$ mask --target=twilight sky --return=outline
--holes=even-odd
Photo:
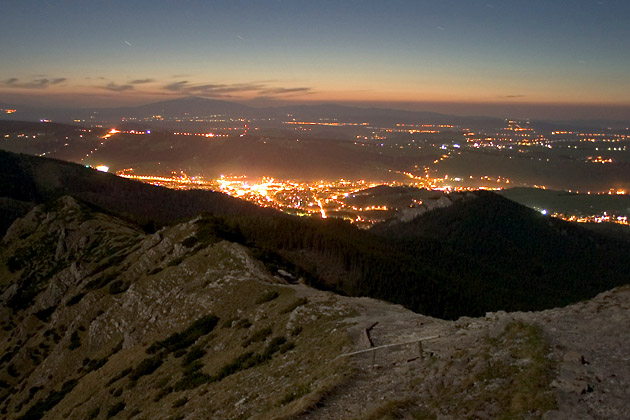
[[[129,105],[193,95],[264,104],[295,102],[344,102],[476,115],[522,114],[526,116],[563,118],[594,117],[630,118],[630,0],[398,0],[378,1],[268,0],[250,1],[38,0],[3,0],[0,17],[0,102],[76,106],[102,106]]]

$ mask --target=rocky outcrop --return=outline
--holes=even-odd
[[[420,204],[410,208],[402,209],[393,220],[397,222],[408,222],[425,213],[430,211],[447,207],[460,200],[467,200],[477,198],[473,193],[466,193],[458,194],[454,193],[452,194],[440,196],[434,199],[429,199],[423,200]]]

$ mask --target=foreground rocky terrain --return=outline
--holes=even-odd
[[[263,265],[249,248],[221,238],[214,223],[202,217],[148,234],[129,222],[102,213],[66,196],[47,206],[39,206],[14,223],[3,238],[0,253],[0,417],[10,419],[210,419],[378,419],[385,418],[434,419],[487,418],[605,419],[629,417],[630,288],[624,286],[569,307],[529,313],[490,313],[483,317],[445,321],[417,314],[398,306],[368,298],[351,298],[316,290],[301,283],[295,274]]]

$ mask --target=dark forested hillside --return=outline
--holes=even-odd
[[[590,297],[601,291],[630,281],[629,245],[627,241],[596,233],[577,225],[543,215],[494,193],[479,191],[474,198],[461,200],[447,208],[428,212],[410,222],[378,226],[373,232],[417,252],[425,248],[427,241],[435,241],[445,248],[470,259],[501,274],[500,278],[488,279],[484,283],[491,283],[502,299],[509,299],[512,294],[520,296],[505,309],[537,309],[565,304]],[[461,261],[454,264],[461,266]]]
[[[62,161],[0,151],[0,196],[29,203],[43,203],[66,195],[70,195],[119,215],[133,220],[141,224],[153,223],[159,225],[168,224],[194,217],[202,212],[209,212],[215,214],[253,214],[270,212],[244,201],[232,198],[224,194],[208,191],[176,191],[124,179],[111,174],[99,172],[77,164]]]

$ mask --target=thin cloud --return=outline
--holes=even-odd
[[[189,95],[196,95],[220,97],[229,97],[233,94],[248,92],[255,92],[264,95],[276,95],[289,94],[308,93],[312,90],[307,87],[288,88],[280,87],[270,87],[263,83],[248,83],[226,84],[192,84],[188,81],[184,80],[168,84],[162,87],[166,90]]]
[[[207,95],[205,96],[219,95],[231,93],[253,91],[259,91],[265,88],[265,86],[261,84],[252,84],[248,83],[242,84],[192,84],[187,81],[179,81],[177,82],[171,83],[164,86],[164,89],[174,92],[178,92],[193,95]]]
[[[519,98],[527,96],[525,95],[519,94],[517,95],[507,95],[504,97],[509,98]]]
[[[24,82],[20,82],[19,78],[10,78],[1,82],[3,86],[15,88],[32,89],[45,89],[53,85],[57,85],[66,81],[66,78],[53,78],[51,79],[47,78],[35,79],[30,81]]]
[[[118,85],[118,84],[112,82],[103,87],[103,90],[104,89],[116,92],[122,92],[129,91],[134,89],[134,86],[131,84]]]
[[[280,87],[276,88],[272,88],[261,91],[262,95],[273,95],[282,94],[303,93],[309,93],[311,92],[311,88],[305,87],[287,88]]]
[[[186,88],[188,81],[178,81],[180,82],[175,82],[164,86],[164,89],[171,91],[180,91]]]
[[[219,85],[205,85],[208,86],[213,86],[209,88],[212,92],[221,93],[232,93],[254,91],[259,91],[265,88],[265,85],[259,84],[253,84],[247,83],[245,84]]]
[[[133,84],[134,85],[139,84],[143,84],[150,83],[154,81],[154,79],[148,78],[144,79],[138,79],[130,81],[129,84]]]

